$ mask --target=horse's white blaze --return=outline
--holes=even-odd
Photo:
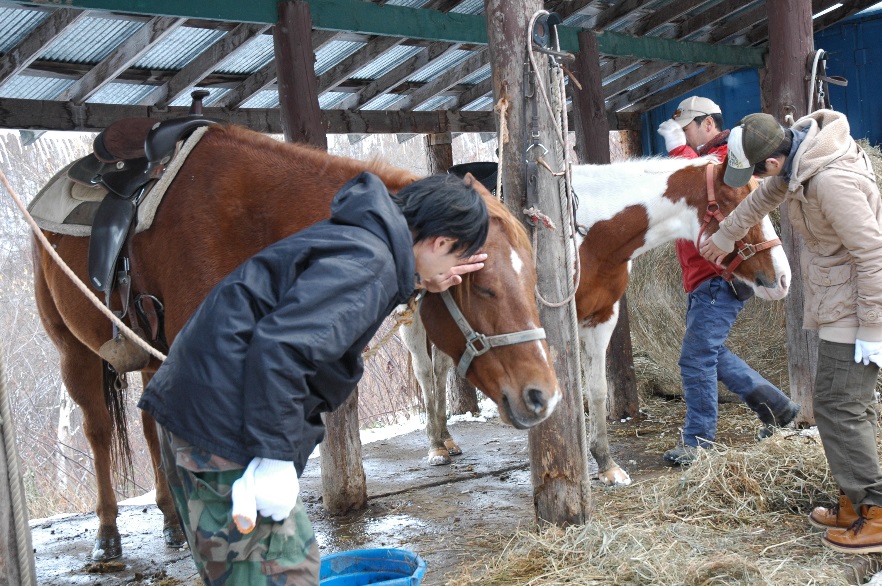
[[[511,265],[516,274],[520,276],[522,273],[524,267],[524,263],[520,257],[517,251],[513,248],[510,253],[510,257]]]
[[[770,250],[775,271],[775,279],[777,286],[771,289],[763,287],[754,286],[757,296],[763,299],[770,300],[776,300],[783,299],[788,292],[792,276],[788,260],[782,246],[775,246]],[[771,221],[767,216],[762,221],[763,236],[764,240],[770,240],[778,238]]]

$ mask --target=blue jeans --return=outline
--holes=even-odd
[[[745,303],[736,298],[732,287],[721,277],[713,277],[688,294],[686,329],[679,362],[686,406],[686,416],[683,432],[683,440],[686,445],[697,446],[715,439],[718,415],[718,380],[745,402],[767,424],[787,409],[789,398],[725,346],[730,330]]]

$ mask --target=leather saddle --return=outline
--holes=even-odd
[[[114,273],[123,246],[129,235],[138,205],[154,180],[159,178],[174,155],[178,144],[199,127],[218,123],[203,116],[201,100],[209,93],[203,90],[194,92],[189,116],[162,121],[146,118],[130,118],[118,120],[109,126],[95,138],[92,153],[76,162],[68,171],[70,180],[89,186],[101,185],[109,192],[98,206],[93,220],[88,255],[89,280],[95,288],[104,292],[107,301],[114,284]]]

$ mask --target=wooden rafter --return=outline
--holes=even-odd
[[[112,81],[135,62],[154,45],[166,37],[184,23],[186,19],[171,17],[154,17],[115,49],[106,57],[81,78],[66,90],[62,98],[79,104],[85,101],[106,85]]]
[[[49,16],[14,47],[5,53],[0,59],[0,86],[15,75],[25,70],[45,49],[49,44],[84,16],[87,12],[77,9],[64,8],[52,12]]]
[[[318,76],[318,90],[319,94],[329,91],[344,82],[355,73],[390,49],[401,45],[404,39],[392,37],[377,37],[369,41],[366,45],[350,56],[345,58],[326,72]]]
[[[457,104],[455,109],[460,109],[468,105],[478,99],[492,93],[492,76],[488,76],[488,77],[462,92],[457,98]]]
[[[458,45],[450,45],[446,43],[431,43],[426,48],[367,85],[360,93],[356,108],[360,108],[376,97],[391,90],[402,83],[408,78],[458,48]]]
[[[462,79],[474,73],[489,63],[489,53],[484,49],[479,49],[460,63],[446,71],[409,95],[406,99],[396,104],[396,109],[413,109],[424,103],[430,99],[444,92],[455,85]]]
[[[189,63],[167,82],[149,94],[141,103],[145,105],[154,105],[158,107],[166,107],[189,88],[201,81],[204,77],[213,71],[220,62],[228,57],[257,35],[268,29],[269,25],[241,24],[219,39]]]

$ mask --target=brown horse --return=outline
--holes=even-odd
[[[238,126],[212,126],[191,153],[163,199],[151,228],[132,237],[129,249],[133,292],[155,295],[165,307],[165,329],[170,343],[211,288],[234,268],[266,246],[329,216],[331,198],[346,181],[365,170],[376,173],[393,192],[418,178],[379,162],[367,163],[328,155],[323,151],[277,141]],[[111,325],[75,287],[40,246],[35,253],[35,293],[42,322],[60,353],[62,378],[71,397],[82,409],[86,436],[92,449],[98,486],[97,515],[100,523],[92,558],[105,560],[122,554],[116,522],[118,509],[111,481],[111,440],[118,431],[102,390],[102,363],[95,352],[110,337]],[[464,281],[453,294],[472,328],[489,336],[537,328],[539,321],[534,294],[535,276],[529,244],[518,221],[479,185],[491,214],[485,268]],[[503,346],[474,359],[467,378],[500,405],[501,418],[523,428],[543,421],[557,405],[560,393],[545,340]],[[448,353],[460,357],[466,348],[465,340],[437,295],[428,295],[421,306],[429,337]],[[159,460],[155,423],[147,416],[141,417],[156,476],[157,504],[164,514],[165,541],[172,546],[183,541]],[[88,238],[45,233],[57,251],[85,282],[87,274]],[[160,364],[154,360],[142,373],[145,383]],[[515,268],[512,258],[521,259]]]
[[[580,225],[579,252],[581,271],[576,301],[585,385],[584,407],[590,413],[589,448],[598,464],[600,481],[610,484],[630,484],[630,478],[610,456],[606,425],[607,409],[606,350],[618,318],[618,303],[626,289],[632,259],[655,247],[680,238],[697,242],[718,229],[718,219],[727,214],[750,193],[756,183],[735,190],[722,182],[724,167],[714,159],[670,159],[648,158],[607,165],[579,165],[573,167],[573,188],[580,202],[576,218]],[[735,258],[735,252],[726,259],[728,272],[734,269],[734,276],[752,286],[758,297],[768,300],[781,299],[787,294],[791,276],[788,262],[767,216],[761,224],[753,227],[738,248],[744,250],[745,259]],[[745,244],[757,245],[754,255]],[[717,207],[720,213],[707,215]]]

